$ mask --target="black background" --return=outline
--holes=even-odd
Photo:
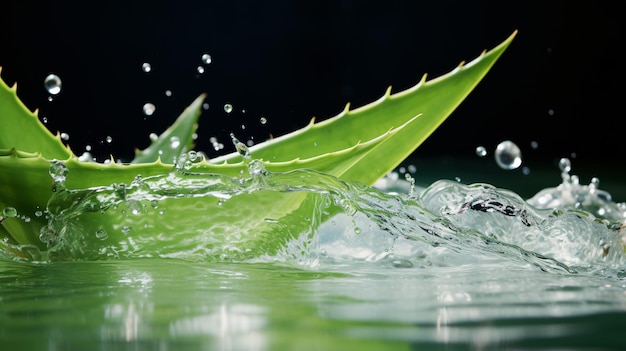
[[[407,162],[437,161],[429,165],[442,168],[433,178],[452,177],[462,165],[450,159],[477,159],[474,149],[481,144],[491,152],[499,142],[508,138],[519,145],[531,175],[522,177],[522,170],[506,171],[497,168],[491,157],[479,160],[483,173],[510,179],[497,185],[515,188],[515,183],[526,182],[535,171],[546,170],[554,175],[549,184],[555,186],[560,180],[556,164],[561,157],[570,157],[582,183],[597,175],[614,193],[622,191],[626,168],[623,131],[624,67],[619,53],[624,43],[621,13],[615,1],[578,2],[574,1],[310,1],[45,2],[15,1],[1,6],[0,57],[3,78],[8,84],[18,83],[18,94],[30,109],[38,108],[51,130],[66,132],[73,150],[79,155],[88,144],[100,162],[111,154],[123,160],[131,159],[135,148],[147,147],[149,132],[162,132],[195,97],[206,91],[209,107],[201,117],[197,148],[212,156],[233,150],[227,136],[233,131],[242,140],[264,141],[270,133],[276,136],[306,125],[313,116],[320,120],[338,114],[349,101],[354,108],[379,98],[390,84],[394,92],[413,86],[426,72],[431,79],[445,73],[505,40],[516,29],[518,36],[473,93]],[[42,80],[53,71],[63,80],[62,92],[49,102]],[[196,70],[204,53],[209,53],[213,60],[200,75]],[[227,148],[215,153],[208,139],[215,135]],[[157,109],[151,117],[142,114],[142,104],[152,101]],[[140,66],[145,62],[152,64],[152,72],[144,74]],[[230,102],[235,110],[227,115],[221,106]],[[263,126],[259,120],[263,115],[269,122]],[[110,144],[103,141],[108,135],[114,139]]]

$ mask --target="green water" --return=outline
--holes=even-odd
[[[280,264],[202,264],[163,259],[100,262],[68,262],[37,265],[11,262],[0,262],[0,342],[3,350],[353,350],[506,349],[617,349],[624,344],[623,326],[626,321],[626,298],[624,285],[586,276],[570,275],[557,276],[498,262],[475,265],[398,268],[382,263],[352,263],[352,267],[339,265],[320,271],[290,267]]]

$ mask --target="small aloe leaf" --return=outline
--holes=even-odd
[[[138,153],[132,164],[81,162],[61,140],[50,133],[16,96],[16,87],[10,88],[0,78],[0,114],[4,126],[0,130],[0,198],[0,206],[20,215],[13,218],[0,218],[0,239],[6,238],[8,242],[46,247],[39,239],[40,230],[48,224],[47,217],[35,214],[48,210],[52,213],[62,213],[65,207],[85,206],[90,210],[96,205],[92,197],[96,188],[118,194],[117,188],[133,187],[138,178],[157,182],[182,170],[203,177],[220,176],[238,180],[247,170],[248,163],[238,151],[209,161],[181,164],[183,152],[191,148],[204,95],[199,96],[161,136],[155,143]],[[394,168],[435,130],[467,96],[483,78],[514,38],[516,31],[501,44],[470,62],[445,75],[429,81],[424,78],[413,88],[394,94],[390,90],[379,100],[353,110],[348,107],[339,115],[319,123],[311,123],[302,129],[256,145],[249,149],[255,162],[262,161],[267,170],[277,175],[301,168],[310,168],[338,177],[370,184]],[[228,227],[247,228],[249,245],[255,246],[255,228],[263,226],[268,215],[277,218],[307,207],[307,196],[294,193],[280,195],[274,192],[255,192],[230,199],[221,211],[205,211],[209,207],[216,206],[214,198],[186,196],[167,198],[168,215],[150,217],[154,222],[142,236],[147,237],[156,231],[172,229],[169,221],[175,222],[189,216],[190,228],[183,224],[180,229],[194,231],[193,225],[204,225],[223,229]],[[84,213],[77,225],[93,233],[98,227],[116,231],[122,218],[119,213],[102,210],[95,215]],[[171,148],[172,137],[179,138],[177,147]],[[194,193],[192,188],[179,191]]]
[[[136,150],[134,159],[130,163],[148,163],[157,161],[159,159],[165,163],[174,163],[177,158],[183,153],[192,149],[194,141],[193,136],[197,129],[198,125],[198,120],[201,113],[202,104],[207,94],[202,94],[189,105],[169,128],[164,132],[144,150]]]

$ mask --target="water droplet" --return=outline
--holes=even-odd
[[[487,151],[485,147],[483,146],[478,146],[475,151],[476,155],[480,157],[485,157],[487,155]]]
[[[250,159],[250,153],[248,147],[237,139],[232,132],[230,135],[233,143],[238,153],[246,159]]]
[[[197,71],[199,74],[203,74],[205,70],[203,66],[199,66],[197,67]]]
[[[34,215],[36,216],[34,217],[39,217],[43,216],[43,211],[39,210],[37,210],[38,211],[35,211]]]
[[[49,94],[55,95],[60,93],[61,89],[61,84],[62,86],[61,80],[57,75],[53,74],[50,74],[45,78],[44,82],[44,86],[46,90]]]
[[[172,96],[172,91],[170,90],[166,90],[165,93],[166,96],[168,97]]]
[[[145,115],[150,116],[155,112],[156,108],[154,104],[150,103],[145,103],[143,106],[143,112]]]
[[[92,148],[91,145],[86,145],[85,148],[86,151],[91,151]]]
[[[69,139],[69,134],[64,132],[60,134],[60,138],[64,141],[68,141]]]
[[[209,108],[209,104],[207,103],[203,103],[202,107],[203,107],[204,110],[208,110]]]
[[[104,240],[108,238],[108,233],[103,229],[98,229],[95,233],[96,238],[101,239],[99,240]]]
[[[265,117],[261,117],[260,119],[260,123],[263,125],[265,125],[267,123],[267,119]]]
[[[207,53],[203,54],[201,58],[203,63],[208,64],[210,64],[212,62],[212,58],[210,54],[205,54]]]
[[[224,111],[227,113],[231,113],[233,109],[233,106],[230,104],[225,104],[224,107]]]
[[[112,143],[113,139],[111,136],[106,136],[105,140],[107,144],[108,142],[108,144]]]
[[[125,225],[124,225],[121,230],[123,234],[127,234],[131,232],[132,231],[132,227]]]
[[[170,139],[170,147],[173,149],[175,149],[179,147],[180,145],[180,139],[176,136],[172,136]]]
[[[571,161],[567,158],[561,158],[559,161],[558,165],[560,170],[564,173],[569,173],[571,170]]]
[[[6,207],[3,211],[3,217],[7,218],[16,217],[17,217],[18,213],[18,211],[13,207]]]
[[[539,145],[537,141],[531,141],[530,145],[532,149],[537,149]]]
[[[153,142],[157,141],[158,139],[158,135],[155,133],[150,133],[149,136],[150,141]]]
[[[49,123],[48,122],[48,118],[46,117],[42,117],[42,122],[45,124]]]
[[[500,143],[496,148],[494,155],[497,165],[503,169],[510,170],[518,168],[522,163],[521,152],[519,148],[516,144],[511,141],[506,140]]]
[[[146,62],[142,64],[142,70],[146,73],[150,72],[151,70],[151,64]]]

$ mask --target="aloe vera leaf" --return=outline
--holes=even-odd
[[[193,136],[197,129],[198,125],[198,120],[201,113],[202,104],[207,94],[201,94],[186,108],[173,124],[145,149],[141,150],[136,150],[134,159],[130,163],[148,163],[157,161],[159,159],[165,163],[174,163],[177,157],[193,148],[194,141]]]
[[[315,154],[320,154],[347,147],[360,139],[367,139],[379,134],[393,126],[398,126],[414,116],[421,115],[419,121],[396,135],[342,174],[340,178],[371,184],[396,167],[422,143],[460,104],[478,84],[513,40],[517,33],[515,30],[507,39],[494,48],[486,52],[467,64],[462,64],[452,71],[440,77],[427,81],[425,75],[415,87],[391,95],[390,87],[379,100],[352,110],[347,105],[343,112],[334,117],[315,124],[311,123],[301,130],[256,145],[250,148],[255,157],[268,161],[288,160],[297,157],[310,157]],[[240,156],[234,153],[215,159],[216,162],[238,160]]]
[[[46,159],[67,159],[72,155],[71,150],[65,146],[62,142],[59,134],[53,135],[39,120],[37,116],[37,110],[31,112],[19,99],[17,95],[17,82],[10,89],[2,79],[0,79],[0,116],[2,123],[0,130],[0,149],[9,149],[14,148],[21,151],[41,153]]]
[[[251,148],[254,157],[264,159],[268,170],[276,172],[301,167],[311,167],[338,176],[355,173],[355,169],[366,175],[356,179],[378,178],[388,171],[375,165],[374,160],[390,163],[401,162],[393,153],[406,154],[419,145],[473,89],[514,37],[516,31],[505,42],[472,62],[446,75],[429,82],[424,79],[416,87],[394,95],[387,94],[381,100],[352,111],[347,109],[337,117],[317,124],[312,124],[300,130]],[[17,207],[20,213],[31,213],[46,206],[49,195],[50,177],[48,173],[51,152],[34,154],[8,149],[7,144],[2,144],[6,149],[0,153],[0,165],[3,175],[0,179],[10,190],[0,190],[1,205]],[[127,165],[87,163],[78,162],[74,157],[64,162],[73,176],[68,176],[66,187],[71,188],[88,188],[111,183],[130,183],[137,175],[146,176],[164,174],[173,167],[159,161],[151,163]],[[7,218],[2,224],[3,234],[18,243],[38,244],[37,233],[46,220],[40,218],[26,222]],[[213,160],[211,164],[194,165],[194,169],[201,169],[206,172],[228,175],[240,174],[244,166],[238,153]],[[39,124],[38,128],[27,125],[33,133],[46,141],[34,144],[38,146],[57,143],[62,146],[59,139],[45,133],[45,128]],[[5,100],[0,110],[11,110],[4,105],[17,104],[22,108],[13,110],[11,122],[26,110],[17,98]],[[298,202],[283,201],[282,214],[297,207]],[[440,114],[435,118],[425,118],[417,113],[411,117],[410,113],[426,110],[432,115]],[[403,133],[405,137],[394,148],[390,140]],[[417,135],[405,136],[408,129],[417,130]],[[419,107],[411,109],[412,103],[430,108]],[[381,157],[390,157],[396,161],[381,160]],[[252,208],[250,203],[243,202],[241,206]],[[389,132],[395,124],[403,126]],[[425,127],[426,132],[420,132],[420,124]],[[446,93],[448,89],[457,92],[451,95]],[[422,97],[414,100],[410,96]],[[15,89],[9,95],[15,96]],[[201,204],[196,198],[196,206]],[[13,127],[8,124],[7,131]]]

